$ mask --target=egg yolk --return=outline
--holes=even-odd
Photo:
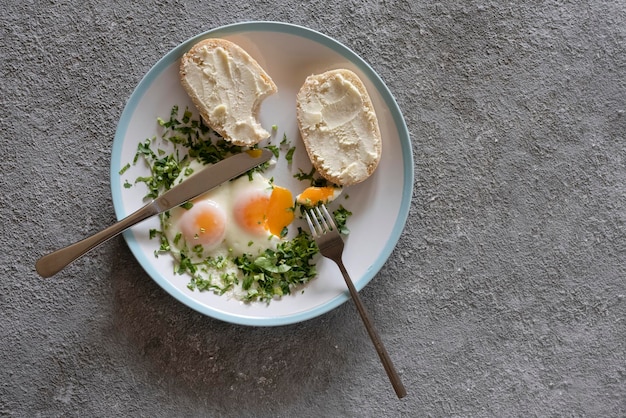
[[[210,246],[220,243],[224,237],[226,225],[226,217],[224,213],[214,201],[203,201],[193,205],[181,218],[181,231],[188,245],[194,246],[199,244],[203,245]]]
[[[260,235],[268,231],[273,235],[280,236],[283,229],[294,220],[293,199],[291,192],[287,189],[279,186],[274,186],[270,195],[257,195],[244,201],[235,208],[235,218],[239,225],[246,230]]]
[[[283,229],[291,223],[294,219],[293,200],[292,194],[288,189],[274,185],[269,201],[267,212],[267,220],[266,227],[273,235],[280,236]]]
[[[269,204],[270,196],[263,194],[258,194],[240,202],[234,209],[236,222],[245,230],[258,234],[263,234],[266,229],[265,229],[267,209]]]
[[[335,191],[334,187],[307,187],[298,197],[298,203],[309,206],[315,206],[320,203],[326,203],[334,197]]]
[[[256,158],[260,157],[262,154],[262,150],[260,149],[251,149],[246,151],[251,157]]]

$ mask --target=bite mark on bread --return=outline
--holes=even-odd
[[[261,102],[268,96],[277,92],[277,87],[271,78],[259,64],[241,47],[230,41],[218,38],[210,38],[198,42],[181,58],[179,72],[181,84],[198,110],[204,122],[228,141],[240,146],[252,146],[269,137],[270,133],[260,125],[258,118]]]

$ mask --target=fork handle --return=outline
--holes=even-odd
[[[399,399],[403,398],[407,393],[405,388],[380,337],[375,328],[348,273],[340,258],[337,264],[343,276],[353,300],[369,335],[379,356],[384,368]]]

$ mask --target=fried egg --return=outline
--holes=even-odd
[[[200,262],[208,257],[236,257],[244,254],[257,255],[269,248],[274,249],[284,233],[284,229],[294,220],[294,200],[289,190],[273,184],[260,173],[254,172],[250,177],[245,175],[219,186],[185,205],[170,210],[164,222],[164,232],[176,257],[180,258],[182,252],[194,262]],[[193,162],[190,168],[194,171],[203,168],[200,163]],[[184,180],[183,174],[180,181]]]
[[[287,238],[287,227],[294,221],[296,205],[315,206],[321,203],[329,203],[340,195],[342,188],[330,187],[308,187],[294,199],[290,190],[276,184],[257,171],[249,175],[244,175],[223,184],[185,204],[168,211],[162,219],[162,232],[169,243],[169,249],[175,260],[174,270],[180,273],[186,272],[192,275],[194,285],[243,300],[260,285],[255,282],[244,289],[244,284],[248,277],[238,266],[250,260],[263,259],[266,250],[276,250],[279,243]],[[183,182],[188,176],[204,168],[202,163],[192,159],[188,168],[183,171],[173,184]]]
[[[226,245],[237,255],[245,253],[255,255],[269,248],[275,247],[276,242],[283,233],[283,229],[294,220],[293,199],[290,190],[272,184],[260,174],[255,172],[251,179],[242,177],[232,182],[232,210],[233,220],[225,238]]]

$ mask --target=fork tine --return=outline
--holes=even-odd
[[[321,209],[324,215],[324,218],[328,225],[329,229],[334,230],[338,229],[337,228],[334,221],[333,217],[329,212],[324,204],[321,204]]]
[[[324,233],[329,232],[330,228],[324,215],[321,211],[319,206],[315,208],[315,212],[316,216],[319,221]]]
[[[323,232],[323,230],[320,225],[316,215],[311,208],[311,210],[305,210],[304,212],[306,220],[308,224],[310,230],[314,238],[318,238]]]
[[[315,237],[321,236],[327,232],[337,230],[333,217],[328,210],[325,205],[321,204],[320,206],[304,210],[304,215],[310,229]]]
[[[324,227],[320,222],[319,217],[315,209],[311,209],[311,214],[313,219],[313,223],[315,226],[315,230],[317,233],[317,235],[321,235],[325,233]]]
[[[315,215],[316,220],[319,222],[319,226],[321,227],[322,231],[322,233],[326,233],[330,229],[328,224],[327,224],[326,220],[319,207],[315,207],[314,209]]]
[[[313,216],[313,221],[316,227],[319,234],[324,234],[326,231],[325,227],[321,222],[321,218],[318,207],[310,209]]]
[[[306,210],[304,210],[305,219],[306,219],[308,225],[311,232],[314,237],[317,237],[317,234],[314,226],[311,220],[311,218],[308,211]]]

